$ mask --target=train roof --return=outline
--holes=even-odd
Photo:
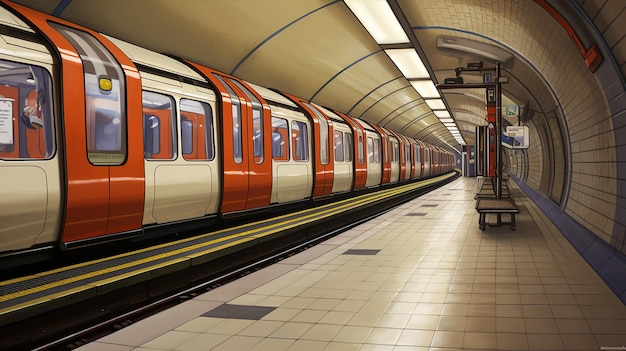
[[[176,59],[121,40],[104,34],[103,35],[121,49],[134,63],[142,65],[162,71],[175,74],[181,76],[206,83],[208,82],[205,78],[193,69],[184,63]]]

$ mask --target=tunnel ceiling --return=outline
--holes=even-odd
[[[79,0],[17,0],[16,2],[156,51],[192,60],[257,84],[280,90],[422,140],[459,149],[461,144],[439,120],[384,50],[394,46],[377,43],[344,0],[272,0],[268,1],[248,0],[226,1],[208,0],[113,0],[101,1]],[[445,1],[389,0],[391,7],[435,83],[443,83],[445,78],[455,76],[455,68],[483,60],[485,67],[492,67],[500,60],[503,76],[509,77],[509,83],[503,84],[504,104],[517,104],[523,110],[552,111],[558,104],[557,92],[567,88],[567,82],[553,81],[543,73],[551,70],[556,57],[572,57],[581,61],[581,69],[585,69],[584,60],[563,28],[547,11],[532,0],[449,0]],[[484,89],[441,90],[465,143],[474,144],[474,126],[484,124],[485,114]],[[464,82],[482,82],[482,75],[463,73]],[[443,40],[454,43],[464,41],[455,47],[440,47]]]

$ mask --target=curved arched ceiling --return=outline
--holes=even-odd
[[[246,0],[229,1],[185,0],[115,0],[99,1],[71,0],[16,0],[22,4],[156,51],[192,60],[263,86],[277,89],[429,142],[459,148],[459,143],[433,113],[379,44],[372,37],[346,4],[340,0],[272,0],[268,1]],[[454,68],[464,67],[470,62],[484,61],[484,66],[493,66],[495,61],[486,54],[437,47],[438,37],[462,38],[500,48],[513,57],[502,63],[503,74],[509,78],[509,83],[503,85],[505,101],[536,110],[552,110],[558,106],[558,92],[569,89],[565,80],[553,80],[550,73],[558,69],[559,58],[581,62],[573,65],[578,69],[587,69],[584,60],[561,25],[533,0],[450,0],[444,1],[388,0],[412,37],[417,39],[417,49],[435,82],[443,83],[445,78],[455,76]],[[474,143],[474,126],[485,122],[484,90],[444,90],[444,97],[467,144]],[[481,76],[464,75],[465,82],[481,81]]]

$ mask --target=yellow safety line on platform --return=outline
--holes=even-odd
[[[286,218],[294,214],[288,214],[253,223],[257,226],[265,222],[276,221],[277,223],[267,226],[263,226],[236,234],[206,242],[201,243],[142,259],[87,273],[12,293],[0,296],[0,302],[17,298],[43,291],[60,286],[76,282],[96,276],[105,274],[178,255],[187,251],[192,251],[206,246],[244,236],[250,236],[254,238],[259,238],[276,233],[278,228],[282,230],[308,223],[328,213],[335,212],[339,213],[349,209],[357,207],[364,203],[377,201],[382,198],[389,197],[412,189],[416,189],[451,176],[445,175],[415,183],[412,183],[373,194],[365,194],[357,197],[336,202],[310,209],[301,212],[315,212],[306,215],[280,222],[280,218]],[[30,277],[31,279],[104,261],[128,256],[164,247],[218,234],[223,231],[244,228],[249,225],[242,225],[238,227],[224,229],[219,231],[188,238],[177,241],[139,250],[124,254],[50,271]],[[0,283],[1,286],[12,282],[24,280],[20,279]],[[251,235],[262,230],[263,234]],[[213,248],[209,252],[216,251],[220,248]]]

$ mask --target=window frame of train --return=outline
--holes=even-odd
[[[218,79],[229,95],[231,106],[233,128],[232,133],[233,142],[232,149],[233,160],[235,164],[243,164],[243,129],[242,104],[240,97],[235,92],[221,75],[214,73],[212,74]]]
[[[172,161],[176,159],[178,152],[177,148],[178,142],[178,138],[176,126],[177,117],[176,115],[175,100],[171,95],[147,90],[142,90],[142,119],[144,142],[144,159],[150,161]],[[146,108],[162,111],[169,111],[169,126],[161,121],[164,116],[146,113]],[[170,135],[171,143],[171,147],[161,145],[162,138],[162,134],[168,132]],[[151,101],[150,105],[146,105],[146,101]],[[157,123],[153,123],[156,119]],[[150,121],[150,126],[147,125]]]
[[[5,96],[0,98],[0,160],[49,160],[55,156],[56,148],[54,114],[52,92],[52,80],[50,72],[46,69],[36,65],[0,59],[0,64],[4,67],[11,67],[0,74],[0,90],[15,90],[15,97],[10,97]],[[30,142],[31,138],[39,138],[38,149],[31,152]],[[29,97],[34,92],[37,97]],[[8,75],[3,73],[16,71]],[[2,77],[13,77],[11,80]]]
[[[339,130],[333,130],[334,138],[334,150],[335,158],[334,156],[335,162],[352,162],[353,158],[353,145],[352,147],[353,136],[351,132],[346,132]],[[340,160],[336,155],[341,155]],[[337,150],[341,150],[341,153],[337,152]]]
[[[309,126],[306,122],[294,120],[292,120],[290,125],[291,127],[291,146],[292,160],[298,162],[308,162],[310,158],[309,151]],[[294,130],[298,130],[298,134],[294,133]]]
[[[279,117],[271,116],[272,130],[272,157],[274,161],[289,161],[290,153],[289,130],[289,124],[287,119]],[[282,152],[279,154],[275,153],[276,150],[280,150]],[[275,147],[278,145],[277,149]]]
[[[215,157],[214,122],[213,109],[209,103],[207,102],[186,98],[180,98],[179,103],[179,113],[181,121],[181,134],[182,154],[184,159],[188,161],[213,161]],[[184,113],[196,114],[196,118],[195,122],[190,120]],[[204,147],[202,151],[200,147],[203,143]],[[205,141],[200,142],[201,136]],[[200,121],[200,114],[204,120]],[[204,133],[199,132],[204,129]],[[202,157],[203,153],[206,156]],[[197,104],[199,106],[192,106]]]
[[[59,32],[64,38],[70,42],[79,55],[82,63],[85,89],[85,112],[87,151],[87,158],[92,165],[120,165],[126,162],[127,156],[127,137],[126,82],[124,72],[120,64],[109,50],[92,35],[82,30],[70,27],[54,22],[49,22],[50,26]],[[92,57],[88,52],[100,53],[99,57]],[[114,103],[105,105],[106,101]],[[92,99],[95,106],[91,107]]]
[[[302,103],[305,105],[315,114],[319,124],[320,136],[320,163],[324,165],[329,164],[330,160],[330,153],[329,124],[324,115],[321,114],[312,104],[305,102]]]
[[[227,79],[240,89],[246,96],[251,103],[252,107],[252,129],[253,127],[252,138],[254,159],[256,164],[262,164],[264,161],[264,139],[263,110],[263,106],[258,98],[246,87],[237,80],[229,77]]]
[[[342,131],[338,130],[334,130],[333,132],[334,148],[334,158],[335,162],[343,162],[345,161],[345,157],[344,155],[345,151],[344,142],[344,135]],[[339,152],[337,151],[340,150]]]
[[[368,158],[369,162],[374,163],[380,163],[381,161],[381,150],[382,146],[381,139],[371,137],[367,137],[367,141],[368,151],[371,147],[371,152],[368,152]]]

